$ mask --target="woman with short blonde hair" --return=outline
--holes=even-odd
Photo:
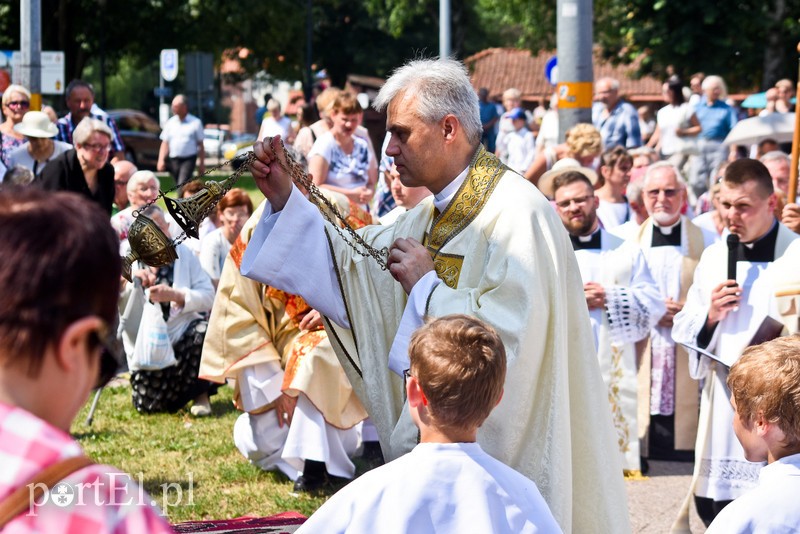
[[[568,158],[577,160],[583,167],[594,168],[595,160],[602,152],[602,139],[600,133],[592,124],[579,123],[567,132],[565,142],[554,147],[547,147],[539,153],[524,174],[525,178],[537,185],[539,179],[546,171],[550,170],[557,161]]]

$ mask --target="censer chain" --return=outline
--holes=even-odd
[[[303,170],[300,164],[293,159],[284,148],[282,139],[281,146],[286,157],[286,163],[288,167],[278,158],[272,143],[269,143],[275,160],[284,172],[288,174],[295,183],[308,191],[310,200],[318,207],[323,216],[335,229],[340,236],[355,252],[364,257],[372,257],[383,270],[387,270],[388,249],[384,247],[379,250],[368,244],[355,230],[332,202],[322,194],[320,190]],[[341,224],[337,225],[337,219]]]
[[[388,249],[384,247],[379,250],[369,245],[351,226],[333,203],[324,195],[303,170],[300,164],[294,160],[286,150],[281,139],[281,146],[284,151],[288,168],[277,156],[274,149],[270,143],[275,159],[283,171],[287,173],[296,184],[305,188],[309,194],[309,198],[319,209],[325,219],[330,222],[340,236],[355,252],[364,257],[372,257],[383,270],[387,270]],[[205,171],[203,177],[218,170],[238,159],[243,160],[240,165],[225,182],[230,187],[255,160],[255,154],[251,151],[221,163]],[[168,194],[180,189],[180,184],[165,191],[159,191],[159,195],[142,207],[132,213],[134,218]],[[172,241],[173,245],[179,244],[187,239],[186,231],[182,233]],[[205,218],[213,209],[220,199],[215,200],[201,218]]]

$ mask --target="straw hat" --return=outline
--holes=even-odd
[[[538,181],[537,185],[541,192],[549,198],[553,198],[554,193],[553,188],[553,182],[556,177],[569,171],[575,171],[581,173],[590,181],[593,186],[598,182],[598,174],[593,170],[589,168],[581,166],[577,160],[572,158],[565,158],[558,161],[553,165],[552,169],[543,174]]]
[[[17,132],[28,137],[45,138],[50,138],[55,137],[58,133],[58,129],[45,112],[37,111],[29,111],[23,117],[22,121],[12,128]]]

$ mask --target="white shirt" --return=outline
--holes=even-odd
[[[174,115],[168,119],[160,136],[161,140],[167,142],[169,146],[169,158],[185,158],[197,156],[198,152],[198,143],[202,143],[204,138],[203,125],[199,119],[191,114],[187,114],[182,122],[178,115]]]
[[[689,126],[691,117],[694,113],[694,109],[689,103],[684,103],[679,106],[675,106],[670,104],[660,109],[657,113],[657,122],[660,129],[660,139],[661,153],[666,156],[669,156],[680,152],[684,147],[684,142],[676,133],[677,128],[685,128]]]
[[[373,155],[366,141],[360,137],[353,135],[353,147],[350,153],[345,153],[336,141],[330,130],[318,138],[312,147],[307,157],[309,161],[315,156],[321,156],[328,164],[328,174],[324,183],[338,187],[349,189],[353,189],[367,184],[369,179],[368,172],[373,160]]]
[[[283,140],[290,139],[291,130],[291,119],[285,116],[285,115],[276,120],[273,116],[268,114],[264,118],[261,125],[259,133],[259,139],[263,139],[265,137],[273,137],[279,134]]]
[[[225,236],[221,228],[217,228],[211,232],[200,241],[200,262],[205,272],[210,276],[212,280],[219,280],[226,256],[230,250],[232,245]]]
[[[508,158],[506,164],[512,169],[521,174],[525,172],[532,162],[536,154],[535,143],[535,136],[531,131],[524,127],[509,133],[508,133],[505,140],[508,154]]]
[[[434,532],[438,534],[476,532],[491,533],[556,533],[561,531],[534,482],[485,453],[477,443],[420,443],[408,454],[363,475],[335,494],[298,529],[297,533],[369,533],[423,533]]]
[[[54,140],[54,147],[53,152],[47,160],[43,161],[37,161],[31,155],[28,149],[28,142],[14,149],[9,155],[8,162],[8,168],[12,168],[18,164],[29,169],[33,172],[35,176],[39,176],[49,161],[57,157],[61,154],[73,148],[71,144],[56,140]]]
[[[708,534],[721,533],[727,534],[748,533],[786,534],[800,532],[800,508],[797,501],[800,490],[800,453],[780,459],[762,468],[759,474],[758,486],[736,499],[722,510],[706,531]]]

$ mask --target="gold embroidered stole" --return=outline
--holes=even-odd
[[[476,153],[466,178],[444,211],[438,215],[434,209],[434,217],[429,231],[424,234],[423,243],[431,255],[438,276],[449,288],[456,288],[465,256],[441,252],[445,245],[471,224],[484,207],[497,184],[507,168],[481,145]]]

